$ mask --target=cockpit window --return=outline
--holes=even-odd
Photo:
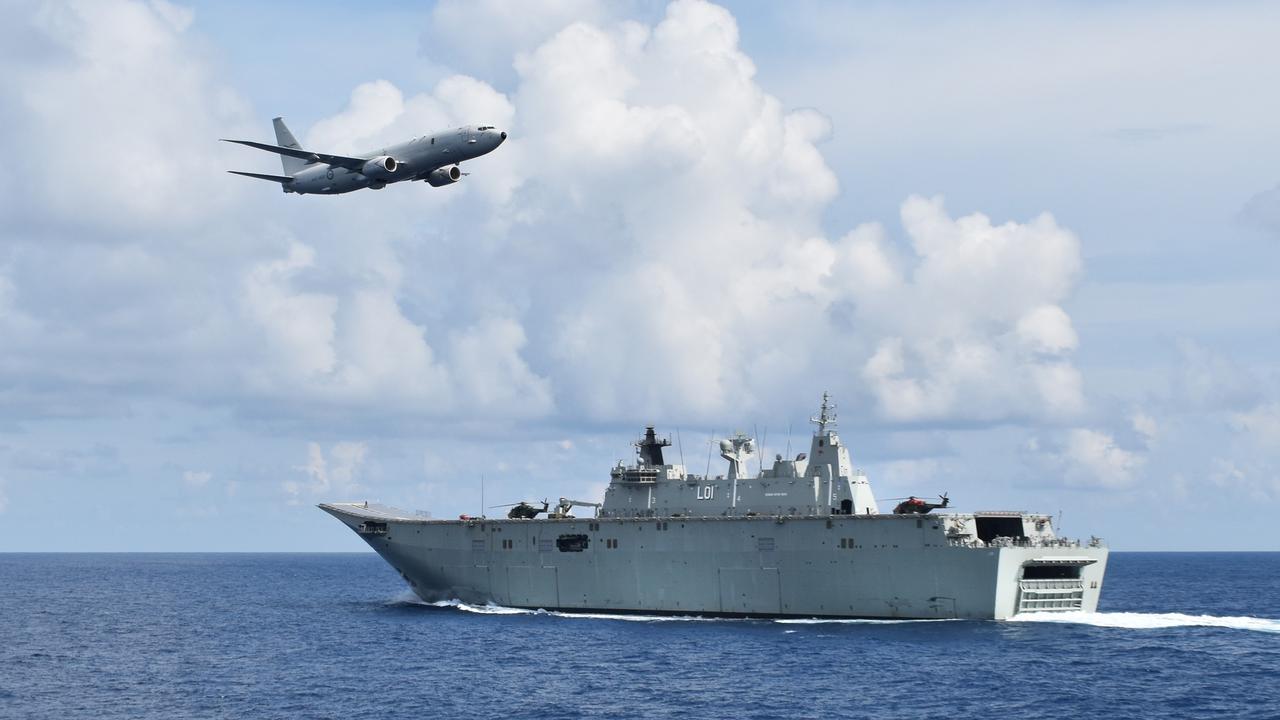
[[[479,126],[477,131],[483,131],[487,130],[494,129],[494,126]]]

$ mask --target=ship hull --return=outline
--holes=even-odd
[[[946,540],[940,516],[867,515],[863,516],[701,517],[438,521],[389,517],[348,505],[320,506],[353,529],[403,577],[417,595],[427,601],[449,600],[561,611],[726,616],[939,619],[1002,619],[1027,611],[1096,610],[1107,560],[1106,548],[1053,545],[957,543]]]

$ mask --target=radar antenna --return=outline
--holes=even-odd
[[[818,426],[818,433],[820,434],[826,431],[828,426],[834,427],[836,423],[836,415],[835,411],[837,406],[829,401],[829,393],[824,391],[822,403],[819,415],[811,417],[810,421]]]

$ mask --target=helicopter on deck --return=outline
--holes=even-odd
[[[493,508],[510,507],[507,516],[510,519],[535,519],[539,514],[549,512],[549,503],[545,498],[542,502],[542,508],[538,508],[526,501],[521,501],[517,503],[505,505],[492,506]]]
[[[904,498],[891,498],[891,500],[902,500],[895,507],[892,512],[899,515],[912,514],[926,514],[934,509],[945,508],[949,506],[949,499],[947,493],[939,495],[941,503],[931,503],[915,496],[911,496]]]

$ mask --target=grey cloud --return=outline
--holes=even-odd
[[[1251,226],[1272,233],[1280,237],[1280,186],[1261,192],[1253,196],[1244,204],[1239,213],[1239,220]]]
[[[1106,137],[1130,143],[1154,142],[1187,135],[1206,132],[1212,127],[1203,123],[1175,123],[1141,127],[1129,127],[1117,128],[1106,133]]]
[[[1256,403],[1265,396],[1268,388],[1254,372],[1228,355],[1190,339],[1182,339],[1176,344],[1181,360],[1173,380],[1172,397],[1177,406],[1205,410],[1243,409]]]

